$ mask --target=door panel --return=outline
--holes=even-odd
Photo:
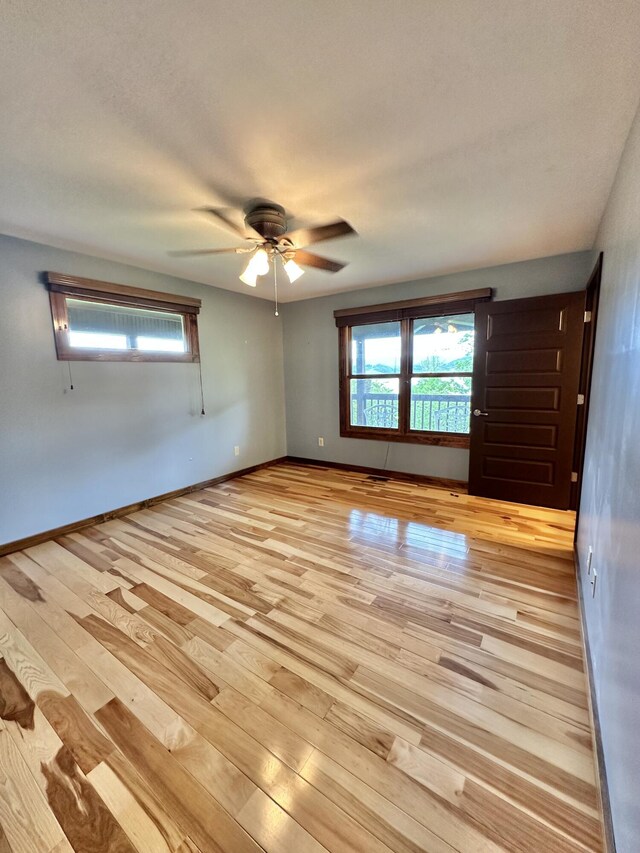
[[[516,424],[511,423],[487,422],[485,426],[485,445],[508,444],[524,446],[537,446],[553,448],[557,445],[557,426],[551,425]]]
[[[484,457],[482,473],[487,478],[498,478],[507,483],[530,483],[551,485],[553,481],[554,467],[552,462],[548,462],[528,460],[520,460],[509,458],[488,456]]]
[[[560,396],[558,387],[538,388],[522,386],[523,387],[487,387],[485,398],[487,407],[495,409],[529,409],[533,408],[538,410],[557,411],[559,407]]]
[[[549,507],[568,508],[571,494],[571,478],[583,331],[584,296],[582,292],[477,305],[472,410],[479,412],[471,420],[469,490],[471,494]]]
[[[512,335],[512,331],[516,323],[522,333],[534,333],[554,331],[560,327],[561,331],[567,322],[566,312],[562,309],[559,313],[554,307],[542,307],[537,309],[532,309],[525,314],[520,310],[508,311],[503,314],[490,315],[488,319],[489,327],[488,337]]]
[[[524,373],[545,373],[558,374],[562,369],[562,351],[556,348],[536,349],[536,360],[531,360],[531,349],[520,349],[494,350],[486,353],[486,373],[495,376],[503,374]],[[494,347],[499,336],[494,335],[489,339]]]

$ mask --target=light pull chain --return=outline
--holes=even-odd
[[[203,416],[205,415],[204,394],[203,390],[202,367],[202,362],[200,357],[198,360],[199,374],[199,378],[201,397],[201,415]]]
[[[278,307],[278,302],[277,279],[277,257],[274,253],[273,257],[274,275],[274,283],[275,305],[275,317],[279,316]]]
[[[71,365],[70,361],[67,361],[68,366],[69,380],[69,390],[74,390],[74,386],[72,378]]]

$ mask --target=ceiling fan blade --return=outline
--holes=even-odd
[[[245,224],[241,227],[234,222],[226,213],[226,209],[216,208],[200,208],[199,211],[205,213],[217,220],[217,224],[222,224],[226,229],[231,231],[236,235],[248,240],[256,238],[260,240],[263,239],[258,232]]]
[[[287,232],[284,236],[296,246],[305,246],[314,244],[322,241],[356,233],[352,226],[346,221],[340,219],[322,226],[307,228],[302,228],[291,232]]]
[[[187,257],[205,255],[210,255],[228,253],[239,253],[248,251],[252,251],[252,249],[248,249],[244,247],[240,247],[217,249],[189,250],[168,251],[168,255],[175,257]]]
[[[221,224],[228,230],[232,231],[235,235],[245,238],[246,236],[244,230],[231,220],[222,209],[216,208],[201,208],[200,210],[216,220],[216,224],[220,225]]]
[[[299,265],[317,268],[328,272],[335,273],[344,268],[348,264],[328,259],[312,253],[302,250],[296,250],[295,256],[295,260]]]

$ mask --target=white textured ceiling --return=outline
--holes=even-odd
[[[184,260],[166,256],[169,249],[233,246],[238,241],[192,210],[262,196],[283,204],[300,226],[345,217],[360,236],[318,244],[314,250],[350,264],[337,276],[310,270],[296,285],[283,284],[281,297],[290,300],[358,287],[590,248],[640,94],[640,2],[629,0],[249,0],[106,0],[0,0],[0,231],[264,297],[271,295],[265,278],[254,292],[237,280],[242,259],[234,255]]]

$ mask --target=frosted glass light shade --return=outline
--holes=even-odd
[[[266,275],[269,271],[269,258],[267,252],[263,249],[258,249],[253,255],[250,264],[256,275]]]
[[[290,259],[284,264],[284,268],[286,272],[290,282],[293,283],[300,277],[304,274],[304,270],[292,259]]]
[[[269,270],[269,258],[267,252],[263,249],[258,249],[251,257],[244,271],[239,277],[241,281],[250,286],[255,287],[257,276],[266,274]]]
[[[251,268],[251,263],[249,263],[243,272],[239,277],[242,282],[252,287],[256,287],[256,274],[252,272]]]

